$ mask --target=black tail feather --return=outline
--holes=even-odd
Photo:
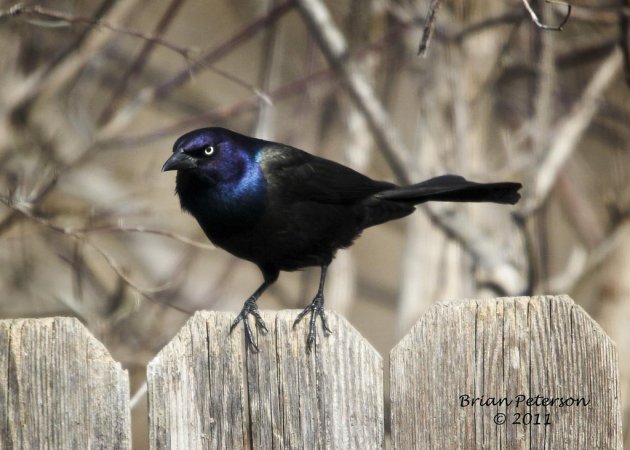
[[[491,183],[478,183],[469,181],[460,176],[452,175],[444,175],[412,185],[380,192],[377,197],[382,199],[417,204],[429,201],[468,202],[488,202],[504,204],[516,204],[520,198],[518,190],[522,187],[520,183],[507,182]]]

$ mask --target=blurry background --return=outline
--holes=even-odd
[[[174,173],[159,173],[176,137],[193,128],[216,125],[286,143],[343,163],[378,179],[418,181],[441,173],[457,173],[477,181],[521,181],[525,198],[515,207],[491,205],[433,205],[405,219],[366,231],[352,249],[340,252],[329,273],[327,307],[343,314],[385,357],[432,302],[497,296],[568,293],[599,322],[619,347],[625,435],[630,430],[630,252],[630,150],[628,0],[578,0],[563,31],[544,31],[534,23],[521,0],[445,1],[438,13],[426,58],[416,56],[429,4],[423,0],[348,0],[304,3],[330,12],[331,22],[314,25],[305,11],[284,0],[104,0],[22,2],[1,1],[0,32],[0,318],[72,315],[80,318],[130,372],[132,394],[143,386],[146,364],[198,308],[237,311],[262,280],[257,268],[211,247],[193,219],[181,212],[174,191]],[[318,269],[283,275],[259,302],[262,309],[303,308],[316,291]],[[133,415],[135,449],[146,446],[146,401],[139,395]],[[567,5],[530,3],[542,23],[553,26],[562,22]],[[351,92],[366,85],[358,97]]]

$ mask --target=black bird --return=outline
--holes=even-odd
[[[254,351],[258,351],[248,320],[250,314],[254,317],[256,326],[264,332],[268,330],[258,312],[256,301],[267,288],[277,280],[280,271],[293,271],[310,266],[318,266],[322,269],[319,288],[312,302],[295,318],[294,327],[307,313],[311,314],[306,348],[311,348],[316,336],[315,321],[320,316],[325,336],[331,333],[323,309],[326,272],[338,249],[350,246],[365,228],[412,214],[415,205],[428,201],[517,203],[521,184],[509,182],[480,184],[468,181],[457,175],[444,175],[413,185],[401,187],[389,182],[373,180],[345,166],[289,146],[250,137],[222,128],[203,128],[186,133],[174,143],[173,154],[162,167],[162,171],[177,170],[176,189],[182,208],[194,216],[207,236],[213,243],[240,258],[253,262],[262,271],[264,282],[246,301],[240,313],[231,326],[230,332],[240,321],[244,322],[247,341]]]

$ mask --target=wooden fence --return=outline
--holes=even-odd
[[[616,347],[593,320],[567,296],[506,298],[435,305],[391,352],[391,447],[395,449],[465,449],[472,448],[543,449],[620,449],[622,440]],[[260,337],[260,354],[245,353],[241,328],[232,335],[226,334],[233,314],[206,311],[195,314],[177,335],[151,362],[147,370],[150,442],[152,449],[243,448],[268,449],[281,448],[371,449],[385,447],[383,359],[342,317],[329,312],[329,322],[335,333],[309,353],[305,352],[304,325],[292,330],[295,311],[265,312],[263,316],[271,333]],[[130,448],[129,390],[127,374],[77,320],[68,318],[0,320],[0,449],[52,448],[57,449]]]

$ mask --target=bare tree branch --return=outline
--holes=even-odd
[[[53,95],[59,91],[60,87],[65,85],[76,76],[93,56],[97,52],[108,42],[108,36],[104,33],[90,33],[78,41],[80,45],[64,59],[48,65],[28,76],[16,89],[12,90],[10,98],[6,99],[6,109],[9,117],[13,116],[28,117],[30,109],[40,100]],[[107,12],[108,22],[118,21],[127,16],[138,0],[131,0],[118,3]],[[0,136],[0,148],[7,146],[12,136]],[[14,15],[10,11],[2,13],[5,17]]]
[[[365,116],[378,147],[385,157],[399,182],[409,184],[410,180],[406,169],[409,152],[399,135],[396,127],[375,94],[372,88],[361,75],[351,67],[351,61],[347,60],[347,47],[345,39],[332,20],[324,3],[319,0],[296,0],[299,9],[311,32],[315,37],[332,68],[339,74],[356,106]],[[509,262],[505,260],[504,253],[492,243],[471,223],[460,215],[434,211],[430,208],[422,207],[431,219],[445,232],[460,243],[487,272],[500,282],[507,281],[502,287],[507,293],[514,294],[519,293],[525,283],[517,269]]]
[[[545,0],[545,3],[566,5],[567,11],[563,19],[559,25],[555,26],[546,25],[541,22],[532,8],[528,0],[522,0],[523,3],[533,22],[540,28],[544,30],[555,31],[562,31],[564,25],[566,24],[570,17],[572,9],[572,5],[564,2],[551,0]]]
[[[98,143],[98,148],[105,149],[116,149],[148,144],[169,135],[180,133],[188,128],[202,125],[211,122],[224,122],[239,115],[250,111],[262,100],[269,104],[275,103],[292,96],[301,94],[308,85],[331,79],[335,72],[333,69],[327,68],[314,71],[301,78],[295,80],[278,87],[269,92],[257,92],[255,96],[204,114],[200,114],[165,127],[134,136],[120,136],[113,132],[104,133]],[[460,42],[489,27],[514,23],[522,18],[523,14],[506,14],[490,20],[480,22],[452,35],[449,40]],[[357,58],[363,58],[375,51],[382,51],[405,31],[413,22],[404,22],[396,31],[391,32],[357,52]],[[155,93],[150,92],[156,88],[152,88],[144,92],[135,100],[130,103],[129,108],[137,111],[148,102]]]
[[[75,49],[80,48],[85,39],[89,36],[94,27],[86,27],[86,29],[81,32],[72,42],[47,64],[45,72],[47,73],[54,69],[59,64],[64,61],[67,57],[73,53]],[[93,15],[92,21],[98,21],[111,10],[117,0],[102,0]]]
[[[169,135],[176,134],[188,128],[212,122],[220,123],[252,110],[260,100],[260,96],[253,96],[246,99],[191,118],[188,118],[168,126],[135,136],[120,136],[108,135],[98,143],[98,148],[109,149],[117,149],[150,143]],[[331,78],[331,70],[324,69],[309,74],[302,78],[295,80],[277,88],[268,94],[269,101],[273,103],[290,96],[302,93],[307,85]]]
[[[254,20],[241,30],[224,42],[215,47],[203,55],[188,68],[172,78],[144,93],[143,96],[147,98],[161,98],[167,95],[173,90],[186,82],[196,73],[209,67],[217,61],[251,38],[259,31],[265,27],[271,25],[282,17],[292,9],[293,5],[293,0],[288,0],[276,6],[266,14]]]
[[[117,136],[118,132],[128,124],[142,108],[154,101],[169,96],[172,91],[186,83],[197,73],[206,69],[211,70],[252,91],[256,96],[258,101],[270,102],[269,96],[233,75],[229,74],[212,66],[215,62],[229,54],[236,48],[251,39],[257,32],[274,23],[292,9],[294,0],[288,0],[276,6],[264,15],[256,19],[225,41],[208,51],[184,70],[180,71],[177,75],[155,86],[145,88],[112,118],[100,131],[98,141],[101,142]]]
[[[471,24],[466,27],[447,37],[448,40],[457,42],[461,42],[474,36],[479,33],[495,27],[509,25],[513,25],[520,22],[525,16],[523,12],[518,11],[516,12],[510,12],[493,17],[481,20],[478,22]]]
[[[533,181],[531,190],[519,214],[526,216],[531,214],[539,208],[547,198],[554,185],[558,175],[566,162],[577,146],[581,137],[597,113],[604,92],[614,79],[622,64],[622,54],[616,47],[602,63],[591,79],[581,98],[576,102],[567,116],[560,123],[552,134],[553,142],[550,147],[545,153],[541,162],[533,167]]]
[[[626,84],[630,87],[630,12],[627,10],[630,5],[630,0],[621,0],[626,9],[619,11],[619,44],[623,54],[624,72]]]
[[[176,305],[159,301],[152,296],[155,294],[166,290],[171,286],[172,281],[167,282],[164,286],[149,288],[139,286],[135,281],[131,279],[119,265],[116,260],[101,248],[92,242],[86,239],[83,233],[77,232],[73,229],[57,225],[46,219],[35,215],[27,207],[15,203],[1,195],[0,202],[14,211],[35,222],[46,227],[51,230],[77,240],[88,246],[98,253],[107,263],[117,276],[136,292],[145,298],[156,304],[167,306],[184,314],[191,315],[192,313]]]
[[[157,39],[147,39],[135,60],[127,69],[119,81],[111,96],[109,101],[101,113],[98,123],[102,124],[107,122],[111,117],[115,108],[118,106],[127,89],[129,82],[133,76],[141,71],[148,60],[151,53],[158,43]],[[178,11],[185,2],[182,0],[172,0],[159,21],[154,30],[152,36],[160,38],[176,16]]]
[[[17,4],[2,13],[0,10],[0,19],[8,17],[28,17],[33,16],[58,21],[56,22],[43,22],[39,21],[35,22],[31,21],[34,25],[55,27],[60,26],[66,26],[70,24],[85,24],[104,28],[118,33],[140,38],[147,41],[151,46],[158,45],[169,49],[187,58],[193,53],[197,51],[196,49],[181,47],[161,38],[158,34],[147,34],[142,32],[117,25],[104,20],[99,20],[88,17],[74,15],[36,5],[32,6],[21,4]]]
[[[260,60],[260,70],[258,78],[258,82],[263,92],[269,92],[271,85],[272,75],[275,65],[275,50],[277,31],[277,21],[268,26],[263,38],[262,48]],[[272,105],[271,101],[267,96],[267,101],[258,101],[258,109],[254,135],[260,138],[270,140],[273,138],[271,127],[272,127],[272,111],[270,107]],[[266,7],[267,13],[271,12],[276,5],[276,0],[266,0]]]
[[[431,0],[429,4],[429,9],[425,23],[421,40],[418,49],[417,54],[420,56],[426,56],[429,44],[434,30],[437,13],[440,6],[440,0]]]
[[[146,397],[147,391],[147,383],[146,381],[142,383],[142,384],[131,397],[130,401],[129,402],[129,409],[132,410]]]
[[[101,233],[105,232],[112,233],[138,233],[153,234],[167,237],[191,246],[205,250],[215,250],[216,248],[212,244],[199,242],[188,238],[182,235],[164,230],[148,228],[140,226],[136,227],[122,226],[104,226],[89,228],[80,228],[64,227],[64,230],[71,234],[82,234]]]
[[[627,224],[627,219],[616,224],[615,228],[595,247],[588,252],[581,248],[575,248],[570,255],[566,266],[564,270],[549,280],[550,293],[560,293],[571,292],[581,280],[601,266],[612,252],[620,247],[622,240],[626,237],[628,229]]]
[[[334,71],[338,73],[354,103],[365,116],[379,148],[388,162],[397,179],[406,184],[410,182],[405,167],[409,154],[383,106],[375,95],[372,88],[359,71],[347,59],[349,55],[346,40],[332,20],[325,4],[319,0],[295,0],[303,18]]]

